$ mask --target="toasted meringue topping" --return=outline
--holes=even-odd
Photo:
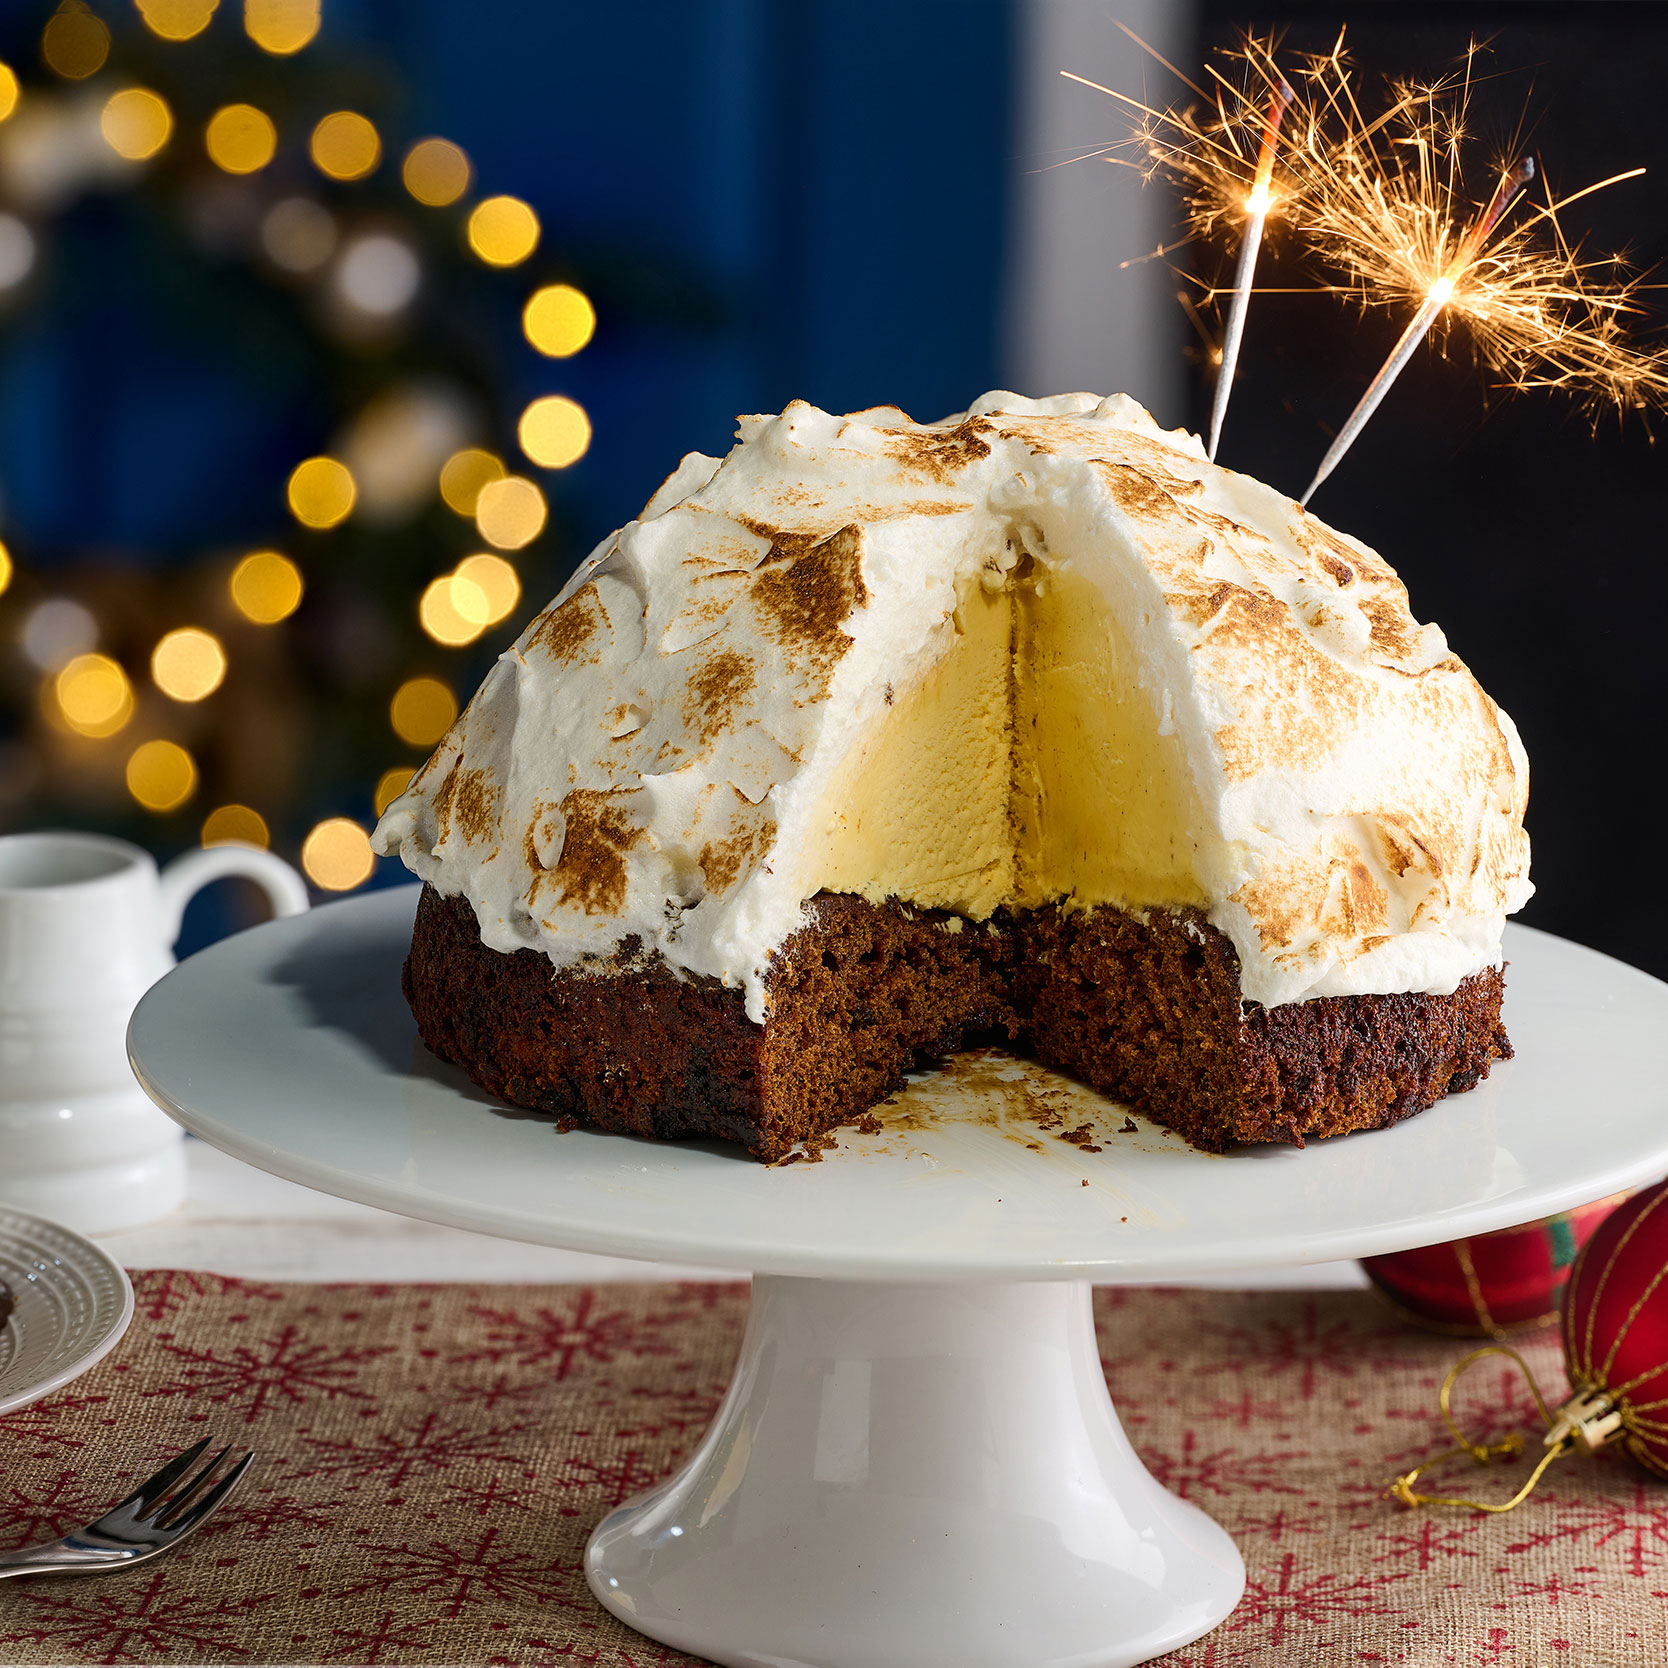
[[[1245,999],[1272,1006],[1324,995],[1447,990],[1499,958],[1503,918],[1528,898],[1527,761],[1515,729],[1431,626],[1413,620],[1403,586],[1382,559],[1263,484],[1206,462],[1196,437],[1163,431],[1127,397],[991,395],[950,420],[918,425],[891,407],[840,417],[797,402],[777,417],[747,417],[726,460],[689,455],[634,522],[603,542],[493,669],[449,735],[379,825],[374,841],[443,893],[469,897],[489,947],[539,949],[561,968],[647,953],[744,988],[753,1020],[766,1018],[768,965],[818,889],[854,891],[986,918],[1002,904],[1199,908],[1237,947]]]

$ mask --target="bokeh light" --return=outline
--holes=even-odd
[[[475,519],[480,536],[498,549],[519,549],[533,540],[544,528],[547,512],[544,495],[534,483],[522,477],[507,476],[502,479],[487,483],[477,497]]]
[[[523,450],[532,461],[546,468],[565,468],[584,455],[589,446],[592,431],[588,416],[579,404],[566,396],[552,395],[535,399],[524,411],[518,425],[518,437]]]
[[[218,5],[218,0],[136,0],[137,9],[147,27],[160,38],[177,42],[193,38],[209,25]]]
[[[443,737],[456,719],[458,709],[455,695],[447,684],[431,676],[418,676],[408,680],[399,687],[390,704],[390,721],[396,735],[407,744],[418,747],[431,747]]]
[[[466,448],[453,454],[442,467],[439,476],[439,485],[442,497],[448,507],[461,516],[474,517],[481,489],[492,481],[504,479],[506,471],[502,461],[492,453],[479,448]]]
[[[356,498],[356,487],[350,471],[338,460],[325,456],[310,458],[298,465],[289,478],[287,496],[290,509],[297,519],[308,527],[322,529],[336,526],[351,512]]]
[[[568,284],[554,284],[537,289],[523,310],[523,328],[528,341],[540,352],[550,357],[569,357],[584,348],[594,335],[596,316],[592,303],[580,290]]]
[[[299,606],[304,590],[301,572],[290,559],[277,551],[258,551],[244,557],[233,571],[229,583],[232,601],[245,618],[256,624],[274,624],[288,617]]]
[[[228,662],[222,645],[212,633],[196,627],[184,627],[169,631],[157,643],[151,658],[152,679],[164,694],[177,701],[190,703],[202,700],[219,688],[225,677]]]
[[[425,588],[419,603],[419,621],[426,634],[436,642],[449,647],[463,646],[477,639],[487,627],[488,602],[484,591],[472,581],[451,573],[436,579]]]
[[[244,0],[244,27],[249,38],[265,51],[277,56],[291,55],[308,45],[318,33],[321,21],[321,0]]]
[[[310,831],[301,847],[301,862],[306,875],[321,888],[339,891],[351,890],[369,877],[376,863],[367,832],[356,822],[346,817],[334,817],[321,822]]]
[[[415,143],[407,153],[402,168],[402,180],[411,197],[428,206],[446,206],[460,199],[470,184],[472,170],[468,155],[456,144],[442,138],[426,138]]]
[[[315,271],[329,260],[337,245],[337,229],[334,217],[320,204],[305,197],[291,197],[274,202],[261,221],[260,236],[263,250],[274,263],[288,272],[300,275]]]
[[[495,625],[510,615],[520,601],[521,589],[519,577],[514,567],[500,555],[482,553],[465,557],[454,570],[458,578],[470,581],[482,591],[487,604],[486,625]]]
[[[375,233],[354,239],[344,251],[335,278],[343,299],[359,312],[374,316],[386,316],[399,312],[413,300],[420,282],[420,267],[415,252],[404,241],[384,233]]]
[[[264,818],[250,807],[234,803],[216,807],[204,821],[201,831],[201,843],[204,847],[232,843],[248,845],[266,849],[270,844],[270,833]]]
[[[309,154],[320,171],[336,180],[359,180],[373,172],[381,159],[381,140],[374,125],[360,113],[344,110],[325,115],[313,129],[309,143]]]
[[[70,728],[85,736],[100,738],[115,734],[131,719],[134,704],[131,686],[123,668],[110,657],[96,653],[82,653],[69,660],[57,674],[53,687],[59,712]]]
[[[198,777],[195,761],[187,750],[171,740],[154,739],[138,745],[127,761],[126,780],[130,794],[143,807],[156,813],[165,813],[183,806],[196,792]]]
[[[20,85],[16,74],[9,65],[0,62],[0,122],[12,116],[17,107],[20,95]]]
[[[0,542],[0,594],[4,592],[9,586],[14,572],[14,565],[8,549],[4,544]]]
[[[403,794],[415,773],[411,767],[397,766],[384,771],[375,787],[374,802],[376,814],[379,819],[394,801]]]
[[[42,34],[41,53],[46,65],[61,77],[74,80],[84,79],[96,73],[105,63],[110,47],[110,33],[104,22],[91,11],[83,0],[65,0],[48,21]]]
[[[468,244],[481,259],[494,266],[510,266],[518,264],[532,254],[539,240],[540,230],[538,219],[529,205],[513,196],[502,195],[484,199],[470,214],[467,226]]]
[[[55,597],[45,599],[34,607],[25,618],[22,634],[22,647],[27,658],[41,671],[54,672],[62,668],[75,656],[93,648],[99,637],[97,622],[84,606],[70,598]]]
[[[173,118],[169,105],[160,95],[146,88],[130,87],[114,92],[105,104],[100,119],[101,130],[106,141],[117,154],[129,160],[146,160],[164,148],[172,132]]]
[[[0,213],[0,290],[10,289],[23,280],[33,268],[36,250],[34,234],[23,220],[9,213]]]
[[[239,175],[249,174],[265,167],[275,155],[277,138],[275,126],[266,113],[251,105],[240,103],[223,107],[210,119],[205,134],[205,144],[211,160],[226,172]]]

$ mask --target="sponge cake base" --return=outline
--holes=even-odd
[[[684,977],[628,944],[614,963],[562,970],[531,948],[507,954],[483,946],[471,904],[424,887],[403,984],[425,1044],[498,1098],[568,1123],[661,1139],[704,1137],[736,1142],[762,1161],[778,1161],[865,1113],[899,1086],[906,1071],[976,1040],[1004,1039],[1212,1151],[1247,1142],[1291,1142],[1387,1125],[1475,1084],[1512,1051],[1501,1023],[1502,970],[1482,969],[1452,992],[1326,997],[1269,1010],[1242,1002],[1235,949],[1195,911],[1005,910],[989,921],[826,892],[809,904],[810,922],[785,941],[771,964],[767,1023],[749,1021],[741,992],[714,979]]]

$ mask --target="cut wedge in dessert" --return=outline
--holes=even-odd
[[[911,1065],[995,1032],[1208,1146],[1328,1135],[1392,1122],[1476,1081],[1510,1048],[1500,1023],[1502,921],[1527,898],[1526,761],[1516,733],[1380,559],[1267,487],[1206,462],[1195,438],[1162,432],[1133,401],[993,395],[943,424],[915,424],[891,408],[841,418],[797,404],[776,418],[748,418],[728,459],[688,457],[637,520],[601,546],[505,656],[376,835],[426,882],[405,983],[426,1044],[514,1103],[640,1135],[719,1135],[773,1160],[876,1104]]]

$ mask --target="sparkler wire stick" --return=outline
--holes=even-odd
[[[1504,172],[1484,213],[1463,237],[1445,271],[1428,288],[1426,299],[1412,318],[1387,360],[1376,374],[1322,460],[1300,503],[1304,506],[1348,451],[1453,295],[1456,284],[1461,281],[1513,200],[1534,176],[1534,158],[1526,156]]]
[[[1245,203],[1249,216],[1242,239],[1226,321],[1211,414],[1207,457],[1214,462],[1231,392],[1257,260],[1270,201],[1274,159],[1281,122],[1294,95],[1292,87],[1282,80],[1273,96],[1263,134],[1252,190]]]

